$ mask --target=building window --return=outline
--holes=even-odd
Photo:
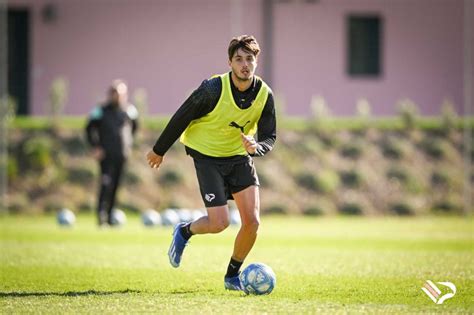
[[[382,39],[381,37],[382,21],[380,17],[371,15],[371,16],[350,15],[347,19],[347,44],[348,50],[347,59],[348,73],[352,76],[378,76],[382,73],[381,66],[381,47]]]

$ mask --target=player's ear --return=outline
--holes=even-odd
[[[231,67],[231,59],[229,59],[228,62],[229,67]]]

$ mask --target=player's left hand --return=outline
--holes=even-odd
[[[242,142],[244,146],[244,147],[249,154],[255,154],[258,145],[253,136],[247,136],[243,133],[241,133]]]
[[[161,156],[157,154],[152,150],[151,150],[147,153],[146,158],[148,163],[151,168],[158,169],[161,164],[163,160],[163,156]]]

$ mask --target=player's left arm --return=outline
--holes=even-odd
[[[271,151],[272,150],[276,140],[276,119],[274,101],[272,93],[270,92],[260,118],[258,122],[257,129],[256,148],[255,153],[251,154],[253,156],[262,156]]]
[[[129,103],[126,109],[126,113],[129,118],[131,122],[132,131],[132,135],[135,135],[138,128],[138,118],[139,114],[137,109],[134,105]]]

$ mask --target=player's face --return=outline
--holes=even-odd
[[[239,48],[234,54],[231,60],[229,60],[229,65],[231,68],[233,73],[235,74],[236,78],[242,81],[247,81],[252,79],[257,65],[257,60],[255,56],[251,53],[246,51],[241,48]]]
[[[111,91],[109,95],[110,99],[112,103],[121,105],[127,103],[128,99],[128,95],[127,86],[124,84],[119,84],[116,88],[116,89]]]

